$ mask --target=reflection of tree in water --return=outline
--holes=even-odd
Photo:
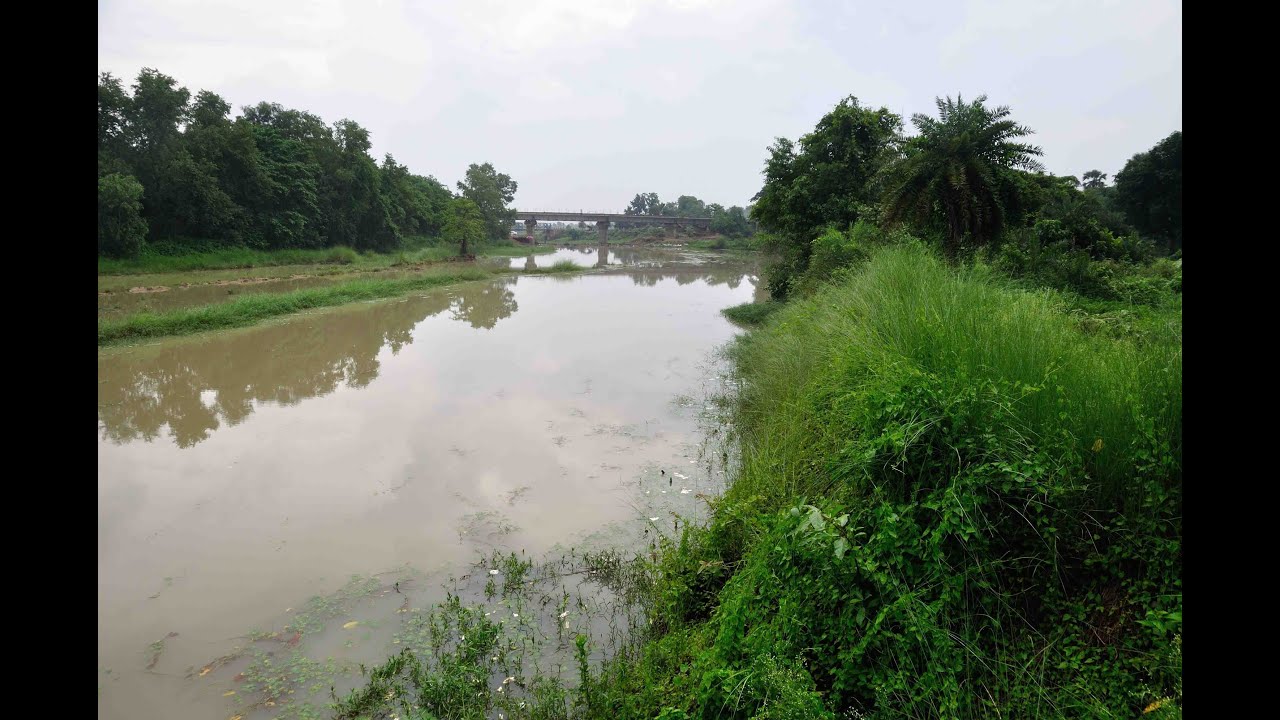
[[[509,286],[516,283],[518,277],[509,277],[472,288],[458,294],[450,306],[453,319],[467,322],[474,328],[492,329],[500,319],[507,318],[519,309],[514,294]]]
[[[674,279],[678,285],[684,286],[701,280],[710,285],[724,284],[735,290],[745,278],[754,277],[753,273],[740,267],[703,268],[691,266],[681,270],[663,269],[633,269],[627,273],[635,284],[651,287],[664,280]]]
[[[393,354],[412,342],[412,329],[424,319],[452,308],[456,317],[477,327],[490,327],[516,310],[514,296],[505,284],[493,289],[488,284],[461,288],[455,293],[442,293],[377,304],[354,311],[341,311],[245,331],[221,334],[202,341],[185,342],[153,349],[140,348],[99,360],[98,415],[103,437],[117,443],[157,439],[165,425],[177,446],[191,447],[206,439],[224,423],[233,427],[248,417],[258,401],[293,405],[307,398],[326,395],[343,385],[359,389],[374,381],[379,371],[378,353],[385,344]],[[468,299],[475,295],[499,297],[498,301]]]

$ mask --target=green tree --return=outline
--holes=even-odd
[[[1100,189],[1106,187],[1107,174],[1095,169],[1083,173],[1083,188],[1087,190],[1090,189]]]
[[[476,203],[468,198],[463,197],[452,200],[450,211],[444,227],[444,236],[448,242],[459,244],[459,256],[469,256],[477,245],[484,240],[486,233],[485,218]]]
[[[131,145],[142,151],[158,147],[177,138],[180,132],[180,126],[187,118],[187,106],[191,96],[187,89],[179,85],[175,79],[151,68],[143,68],[134,83],[132,100],[128,105],[128,126],[131,136]]]
[[[624,211],[624,214],[633,215],[643,215],[650,216],[659,214],[662,204],[656,193],[638,193]]]
[[[688,195],[682,195],[677,199],[676,206],[676,215],[680,217],[707,217],[707,211],[705,203],[697,197]]]
[[[320,173],[319,165],[312,160],[303,142],[288,136],[275,126],[252,124],[247,119],[244,124],[250,127],[256,150],[257,170],[262,176],[262,191],[250,200],[252,244],[273,248],[320,246],[322,242],[323,223],[320,216],[317,180]]]
[[[726,210],[712,211],[711,229],[715,232],[728,237],[738,238],[750,235],[751,228],[744,209],[738,206],[733,206]],[[718,205],[713,205],[712,208],[718,208]]]
[[[1182,245],[1182,132],[1177,130],[1148,151],[1134,155],[1115,177],[1115,193],[1117,205],[1125,212],[1129,220],[1140,233],[1164,240],[1171,254]]]
[[[136,256],[140,250],[147,233],[147,226],[141,215],[142,207],[143,187],[132,175],[110,174],[98,178],[98,254],[115,257],[125,257]]]
[[[369,132],[353,120],[343,119],[333,125],[334,150],[322,156],[323,180],[321,196],[327,207],[328,239],[331,244],[349,245],[356,248],[383,251],[391,250],[399,244],[400,237],[391,219],[386,199],[381,192],[379,170],[368,153],[371,146]]]
[[[110,73],[100,73],[98,84],[98,169],[100,175],[127,171],[126,159],[129,149],[128,126],[131,98],[124,88],[120,79],[116,78]]]
[[[445,185],[432,176],[412,175],[409,180],[415,188],[419,202],[418,211],[419,233],[433,237],[441,236],[451,209],[453,195]]]
[[[1017,180],[1011,171],[1017,169],[1042,170],[1035,157],[1042,153],[1039,148],[1016,140],[1031,134],[1031,130],[1008,119],[1011,110],[1004,105],[991,110],[985,106],[986,96],[966,104],[961,97],[937,99],[939,119],[916,113],[911,119],[920,134],[905,143],[904,156],[891,170],[884,200],[885,220],[912,220],[923,225],[940,225],[944,233],[944,252],[953,259],[966,239],[976,244],[985,244],[997,236],[1005,225],[1007,205],[1018,200]]]
[[[873,109],[861,106],[856,97],[850,95],[820,119],[813,131],[796,142],[780,137],[769,149],[763,189],[753,198],[752,216],[771,236],[767,246],[779,256],[768,272],[770,289],[775,297],[785,297],[793,277],[804,272],[811,256],[811,242],[828,224],[847,228],[874,206],[878,198],[877,179],[882,168],[892,158],[893,144],[901,127],[901,118],[885,108]]]
[[[466,172],[465,179],[457,184],[460,194],[473,202],[483,217],[486,234],[490,240],[506,239],[515,217],[515,211],[507,207],[512,202],[517,189],[517,183],[506,174],[498,173],[492,164],[485,163],[481,165],[471,164]]]

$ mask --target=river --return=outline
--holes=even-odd
[[[302,674],[328,689],[323,669],[374,661],[395,651],[394,632],[373,618],[395,606],[413,578],[460,572],[495,549],[544,556],[573,547],[633,547],[651,531],[670,534],[674,518],[706,514],[698,495],[720,490],[724,471],[703,457],[702,414],[720,388],[725,368],[716,351],[738,332],[718,311],[759,297],[756,269],[748,260],[682,251],[585,248],[512,261],[544,265],[566,258],[598,268],[582,275],[501,277],[395,299],[320,311],[253,328],[98,351],[98,717],[110,719],[311,717],[291,687],[265,695],[245,692],[246,643],[266,637],[310,670]],[[292,633],[304,608],[316,631]]]

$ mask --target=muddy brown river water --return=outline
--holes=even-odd
[[[371,599],[399,600],[389,573],[463,573],[474,559],[500,548],[547,556],[568,547],[634,547],[644,531],[671,532],[672,517],[699,515],[698,493],[718,492],[724,473],[702,458],[701,415],[721,386],[724,368],[716,353],[737,331],[718,311],[758,297],[756,268],[742,259],[674,251],[572,249],[533,259],[540,266],[568,257],[599,270],[575,276],[514,276],[298,316],[260,327],[98,352],[98,717],[111,719],[309,717],[315,707],[289,701],[290,689],[269,706],[246,700],[243,669],[214,661],[242,649],[253,631],[284,627],[313,598],[336,597],[355,575],[370,582]],[[374,609],[338,608],[315,633],[278,639],[299,657],[340,663],[373,662],[395,651],[392,633],[373,619]]]

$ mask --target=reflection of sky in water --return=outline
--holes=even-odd
[[[671,402],[676,395],[700,396],[709,355],[736,332],[718,310],[753,299],[756,279],[737,266],[708,266],[583,275],[508,277],[393,300],[315,313],[256,328],[101,352],[98,359],[99,653],[103,665],[127,666],[143,647],[176,627],[200,653],[346,577],[408,563],[425,568],[466,561],[485,548],[484,538],[459,540],[460,519],[492,512],[517,529],[499,541],[537,553],[634,516],[627,484],[655,463],[695,475],[689,448],[698,441],[693,417]],[[157,601],[148,598],[163,577],[184,576]],[[151,686],[121,684],[121,692],[147,693]]]
[[[510,268],[529,268],[531,260],[536,267],[548,267],[562,261],[569,261],[584,267],[597,267],[601,266],[599,248],[586,246],[559,247],[552,253],[533,254],[518,258],[510,258]],[[607,250],[607,265],[613,267],[657,267],[672,261],[696,262],[693,256],[684,256],[679,250],[670,250],[638,249],[625,247]]]

